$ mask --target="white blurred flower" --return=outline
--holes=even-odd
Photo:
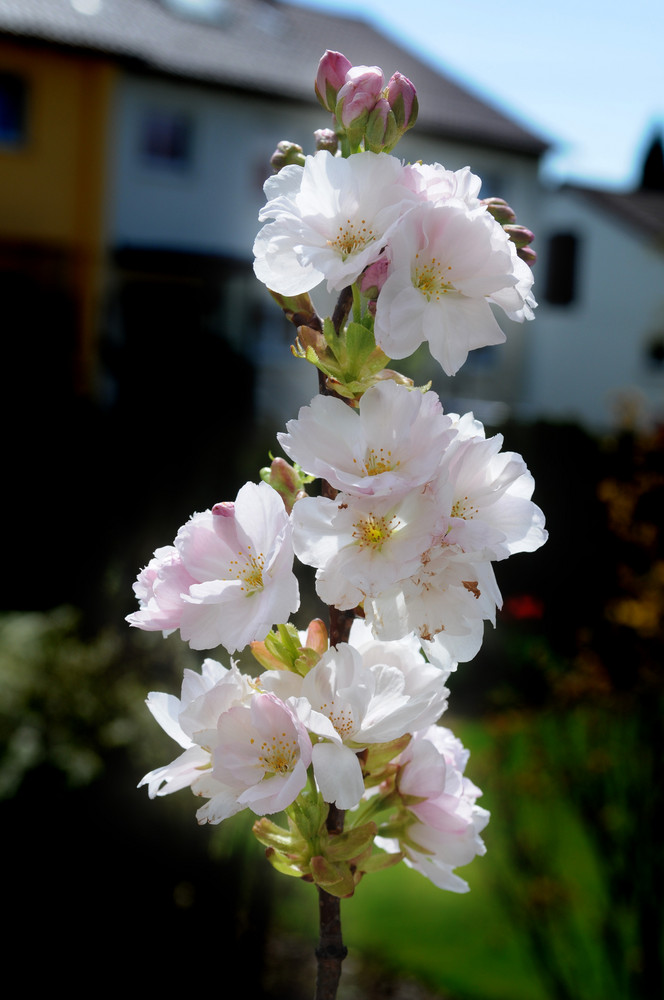
[[[419,162],[405,166],[403,181],[425,200],[434,204],[456,200],[461,202],[469,209],[477,208],[480,204],[479,197],[482,182],[480,177],[472,172],[468,166],[456,171],[446,169],[440,163],[428,164]]]

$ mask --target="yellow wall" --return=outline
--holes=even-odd
[[[90,392],[93,387],[101,290],[103,281],[105,241],[104,235],[107,149],[112,88],[116,69],[104,58],[4,39],[0,41],[0,72],[16,74],[25,80],[28,88],[26,141],[13,146],[0,143],[0,249],[5,260],[13,255],[12,266],[34,270],[41,255],[56,251],[64,263],[59,280],[74,299],[76,312],[74,389],[78,392]],[[30,248],[31,264],[21,264],[25,247]]]
[[[6,238],[64,243],[97,244],[100,240],[103,216],[104,165],[110,91],[113,74],[112,66],[103,61],[39,47],[22,46],[5,41],[0,42],[0,70],[15,73],[26,79],[28,86],[27,137],[24,144],[11,148],[0,143],[0,234]]]

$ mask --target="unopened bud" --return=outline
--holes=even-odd
[[[533,267],[537,259],[537,253],[530,246],[526,246],[517,249],[517,256],[523,260],[527,264],[531,267]]]
[[[533,232],[524,227],[519,225],[505,225],[503,228],[515,246],[519,249],[529,246],[535,238]]]
[[[323,107],[330,112],[334,112],[336,106],[338,93],[346,81],[346,74],[352,67],[351,62],[339,52],[327,50],[320,60],[315,83],[315,91],[318,98]]]
[[[374,152],[379,153],[392,148],[398,140],[399,136],[394,116],[386,99],[381,97],[369,115],[364,131],[365,149]]]
[[[417,119],[419,107],[415,88],[409,79],[400,73],[395,72],[389,81],[386,94],[387,100],[394,115],[399,138],[410,128],[414,125]]]
[[[273,459],[271,465],[260,470],[261,479],[268,483],[281,497],[288,513],[290,513],[296,500],[306,495],[302,487],[302,476],[282,458],[278,457]]]
[[[375,262],[367,267],[363,273],[360,280],[360,288],[362,295],[372,300],[376,299],[387,277],[387,273],[389,265],[387,257],[383,253]]]
[[[319,129],[314,132],[316,150],[322,150],[327,151],[334,155],[336,154],[338,147],[338,138],[333,129]]]
[[[305,158],[302,147],[294,142],[285,140],[279,142],[275,151],[272,155],[270,162],[273,169],[277,174],[285,165],[294,164],[303,166],[305,162]]]
[[[306,647],[315,650],[320,656],[327,651],[329,642],[327,629],[324,623],[321,619],[314,619],[309,624],[306,635]]]
[[[346,81],[337,96],[337,103],[335,109],[335,115],[337,119],[346,130],[357,130],[360,126],[364,127],[369,115],[382,95],[384,80],[382,72],[379,67],[358,66],[350,68],[346,75]]]
[[[235,515],[235,506],[233,502],[224,501],[224,502],[217,503],[213,506],[211,511],[213,515],[218,516],[231,517],[232,519]]]
[[[516,220],[516,215],[512,209],[504,199],[495,197],[491,197],[482,200],[481,204],[485,206],[487,210],[494,218],[498,222],[502,225],[513,224]]]

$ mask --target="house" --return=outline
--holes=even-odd
[[[69,155],[84,172],[94,206],[76,210],[89,229],[85,256],[96,263],[73,293],[97,302],[98,334],[90,326],[90,304],[79,322],[78,380],[112,404],[125,376],[113,364],[95,368],[95,357],[118,356],[138,338],[149,355],[147,326],[159,328],[161,347],[171,335],[174,341],[198,325],[218,334],[255,364],[257,356],[275,361],[283,353],[285,332],[265,291],[257,286],[248,268],[270,155],[281,138],[295,138],[306,148],[314,129],[329,123],[312,94],[317,62],[326,47],[343,51],[355,63],[379,64],[389,74],[397,68],[416,82],[421,108],[416,133],[407,136],[399,151],[405,157],[443,162],[452,169],[468,164],[485,179],[483,194],[499,194],[531,225],[537,212],[537,161],[547,145],[538,138],[363,22],[265,0],[7,0],[0,11],[1,66],[7,66],[7,85],[23,79],[26,103],[23,139],[0,145],[0,198],[11,200],[17,172],[27,201],[36,185],[40,199],[59,204],[58,178],[38,174]],[[486,358],[455,382],[455,392],[483,394],[498,375],[502,396],[510,404],[520,393],[521,335],[514,331],[501,358],[487,366]],[[65,132],[55,157],[38,138],[47,127],[36,115],[54,114],[75,130],[76,114],[98,131],[94,144],[81,135],[77,161],[74,138]],[[70,95],[57,96],[50,79],[104,67],[105,92],[85,84],[86,109]],[[3,241],[23,240],[22,203],[1,212]],[[41,233],[51,247],[54,241],[66,254],[72,241],[63,233]],[[80,192],[73,165],[62,183]],[[38,110],[49,95],[57,113]],[[276,398],[273,387],[263,392],[263,406]],[[102,340],[102,355],[97,354],[97,334]],[[100,250],[106,254],[100,278]]]
[[[571,185],[544,194],[540,205],[538,315],[533,327],[522,415],[575,422],[599,432],[624,421],[646,426],[664,419],[664,160],[660,138],[655,138],[644,156],[643,178],[636,191],[616,192]]]
[[[86,600],[87,580],[105,567],[104,554],[122,552],[131,571],[191,513],[236,490],[267,459],[265,443],[316,391],[316,371],[290,354],[293,332],[252,271],[252,250],[271,155],[278,141],[290,137],[312,151],[314,130],[331,124],[312,93],[317,63],[326,48],[342,51],[356,64],[379,64],[388,75],[398,69],[416,83],[420,104],[419,123],[398,148],[405,158],[438,161],[455,170],[467,164],[484,178],[483,195],[501,195],[516,209],[520,221],[537,231],[539,160],[546,142],[379,33],[368,23],[270,0],[4,0],[0,6],[0,272],[5,330],[5,376],[15,391],[4,394],[5,426],[12,428],[6,459],[17,470],[11,504],[28,525],[44,518],[67,544],[67,564],[36,599],[32,568],[21,560],[19,535],[11,539],[18,575],[8,587],[8,606],[50,606],[60,599]],[[449,408],[462,409],[471,397],[478,417],[490,420],[521,400],[529,331],[508,322],[508,343],[499,350],[477,351],[455,379],[436,384]]]

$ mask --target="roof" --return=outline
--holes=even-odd
[[[564,185],[563,190],[578,194],[592,205],[617,219],[648,238],[664,245],[664,192],[640,189],[629,192],[616,192],[573,185]]]
[[[215,0],[220,14],[213,20],[178,15],[175,0],[2,0],[0,7],[0,33],[93,52],[136,63],[152,71],[203,82],[313,103],[313,83],[317,64],[326,48],[341,51],[355,64],[380,65],[388,76],[397,69],[411,79],[417,88],[420,110],[417,128],[445,137],[539,157],[548,148],[546,142],[379,32],[369,22],[270,0]]]

